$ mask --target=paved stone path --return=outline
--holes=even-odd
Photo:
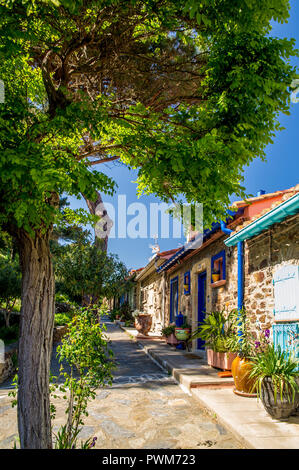
[[[97,436],[96,448],[123,449],[149,449],[158,448],[162,449],[227,448],[242,448],[241,444],[222,426],[215,420],[207,415],[197,402],[191,397],[183,392],[174,380],[148,357],[136,343],[130,340],[127,334],[111,323],[106,323],[108,334],[111,340],[111,347],[114,351],[117,364],[113,386],[98,390],[95,400],[89,404],[89,415],[85,420],[85,424],[79,436],[84,440],[90,437]],[[12,448],[13,442],[17,435],[16,416],[16,410],[11,408],[10,399],[7,395],[8,390],[0,389],[0,448]],[[64,405],[63,400],[57,400],[57,413],[54,423],[54,432],[65,422]]]

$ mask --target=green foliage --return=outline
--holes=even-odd
[[[218,311],[207,314],[203,322],[199,324],[199,326],[195,332],[191,335],[190,340],[199,338],[205,341],[207,347],[212,349],[217,352],[225,352],[232,351],[230,340],[232,339],[235,341],[237,329],[237,314],[236,310],[233,310],[227,314],[225,311]]]
[[[203,1],[167,0],[163,2],[115,1],[13,1],[0,2],[0,23],[1,47],[0,77],[5,82],[5,103],[0,105],[1,194],[0,215],[2,223],[13,224],[30,232],[51,225],[59,212],[53,198],[54,194],[86,195],[90,199],[95,199],[97,189],[111,194],[115,186],[112,180],[97,170],[89,170],[92,163],[118,158],[130,167],[138,169],[138,193],[153,193],[164,200],[185,198],[190,202],[204,203],[204,219],[207,226],[223,216],[229,204],[229,196],[234,193],[243,198],[242,169],[257,156],[264,157],[264,150],[280,127],[277,118],[280,112],[288,113],[289,87],[297,72],[287,62],[294,53],[294,42],[269,36],[271,20],[285,22],[289,14],[288,0],[239,1],[223,0]],[[93,42],[89,40],[91,31],[95,31]],[[74,85],[74,72],[79,85]]]
[[[133,321],[132,310],[128,302],[123,302],[119,309],[119,314],[120,316],[122,321],[127,321],[131,322]]]
[[[119,261],[117,255],[107,254],[91,243],[80,243],[76,244],[64,245],[55,259],[55,268],[57,279],[63,283],[65,291],[80,298],[82,303],[85,295],[92,295],[101,298],[105,297],[109,298],[119,292],[125,281],[124,280],[127,274],[127,270],[123,263]]]
[[[55,326],[63,326],[68,324],[72,320],[73,314],[69,313],[56,313],[55,316]]]
[[[273,386],[275,404],[277,401],[277,395],[279,394],[282,402],[284,396],[286,396],[289,402],[294,400],[296,392],[299,392],[299,383],[298,385],[299,372],[298,368],[299,362],[289,354],[286,352],[281,350],[280,346],[278,345],[277,349],[272,345],[265,350],[250,358],[252,362],[252,368],[250,374],[250,378],[256,379],[254,387],[257,386],[258,394],[261,395],[261,391],[263,384],[264,378],[270,378]]]
[[[84,416],[88,416],[87,407],[89,401],[95,398],[97,388],[106,385],[111,385],[112,379],[111,371],[114,366],[112,359],[113,355],[112,351],[108,347],[108,339],[103,331],[105,327],[100,325],[92,310],[87,308],[78,310],[77,314],[69,324],[68,334],[62,340],[62,344],[57,348],[59,360],[61,364],[60,369],[60,373],[64,380],[64,384],[60,385],[52,383],[54,389],[58,390],[64,393],[68,404],[66,409],[67,417],[67,423],[61,427],[56,436],[55,448],[76,448],[78,444],[78,435],[84,423],[83,420]],[[86,448],[92,443],[89,439],[85,444]],[[52,395],[55,396],[55,391],[52,390]],[[52,408],[52,413],[55,413],[55,408]],[[62,364],[67,363],[66,369]],[[107,314],[106,310],[100,313]]]
[[[0,260],[0,303],[3,308],[1,311],[3,313],[7,327],[9,327],[10,321],[10,317],[14,307],[17,299],[21,297],[21,275],[19,265],[17,259],[10,259],[7,257],[2,257]]]
[[[109,317],[111,321],[117,320],[115,319],[117,318],[115,317],[120,316],[120,310],[117,308],[115,308],[109,312]]]
[[[168,326],[163,328],[161,332],[163,336],[167,337],[170,336],[170,335],[175,333],[175,325],[170,325]]]

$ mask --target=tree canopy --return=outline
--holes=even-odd
[[[287,112],[289,101],[289,87],[296,71],[288,64],[288,58],[294,53],[292,40],[272,38],[269,34],[271,20],[287,21],[289,2],[285,0],[229,0],[197,1],[163,0],[159,1],[117,0],[86,1],[58,0],[37,1],[1,0],[0,5],[1,62],[0,75],[5,85],[5,104],[1,104],[0,131],[1,159],[1,220],[29,230],[52,223],[55,212],[55,193],[82,194],[91,199],[96,197],[95,189],[111,193],[115,183],[93,166],[117,159],[138,170],[138,192],[155,193],[163,200],[176,199],[183,195],[188,201],[203,202],[206,224],[224,215],[231,193],[246,196],[241,184],[243,167],[256,157],[264,157],[265,146],[270,143],[279,125],[277,118],[279,112]]]

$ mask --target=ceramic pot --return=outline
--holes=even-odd
[[[237,356],[232,363],[231,369],[234,380],[235,386],[234,392],[239,395],[244,396],[252,397],[256,397],[256,393],[254,388],[255,379],[249,378],[250,373],[252,368],[252,364],[248,359]]]
[[[215,282],[219,281],[220,277],[220,274],[212,274],[212,278],[213,282]]]
[[[174,332],[173,334],[172,332],[170,335],[166,337],[166,343],[172,345],[177,345],[179,342],[175,336]]]
[[[276,402],[274,396],[274,389],[272,381],[270,377],[265,377],[262,383],[261,388],[261,395],[260,397],[265,409],[270,416],[275,419],[287,419],[296,409],[299,404],[299,392],[295,393],[294,402],[291,390],[288,396],[285,390],[282,395],[282,401],[280,391],[277,392]]]
[[[152,316],[149,314],[139,314],[135,319],[135,327],[138,332],[143,335],[148,335],[149,330],[150,331],[152,324]]]
[[[216,352],[211,349],[207,349],[207,361],[210,366],[224,370],[231,370],[232,366],[232,363],[237,356],[237,354],[236,353],[228,352]]]
[[[190,329],[188,328],[182,328],[179,327],[175,328],[175,335],[178,341],[183,341],[187,340],[190,335]]]

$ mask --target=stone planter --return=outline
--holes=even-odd
[[[216,352],[211,349],[207,349],[207,361],[210,366],[224,370],[231,370],[233,360],[237,357],[237,353],[227,352]]]
[[[275,419],[287,419],[296,409],[299,405],[299,394],[297,391],[293,402],[292,392],[290,392],[290,397],[288,397],[288,394],[284,391],[282,395],[282,401],[281,399],[281,395],[279,391],[277,393],[276,402],[274,399],[274,390],[272,381],[270,377],[265,377],[262,383],[261,390],[261,400],[265,409],[270,416]]]
[[[135,319],[135,327],[138,332],[139,333],[143,335],[148,335],[149,330],[150,331],[152,324],[152,316],[149,314],[139,314]]]

